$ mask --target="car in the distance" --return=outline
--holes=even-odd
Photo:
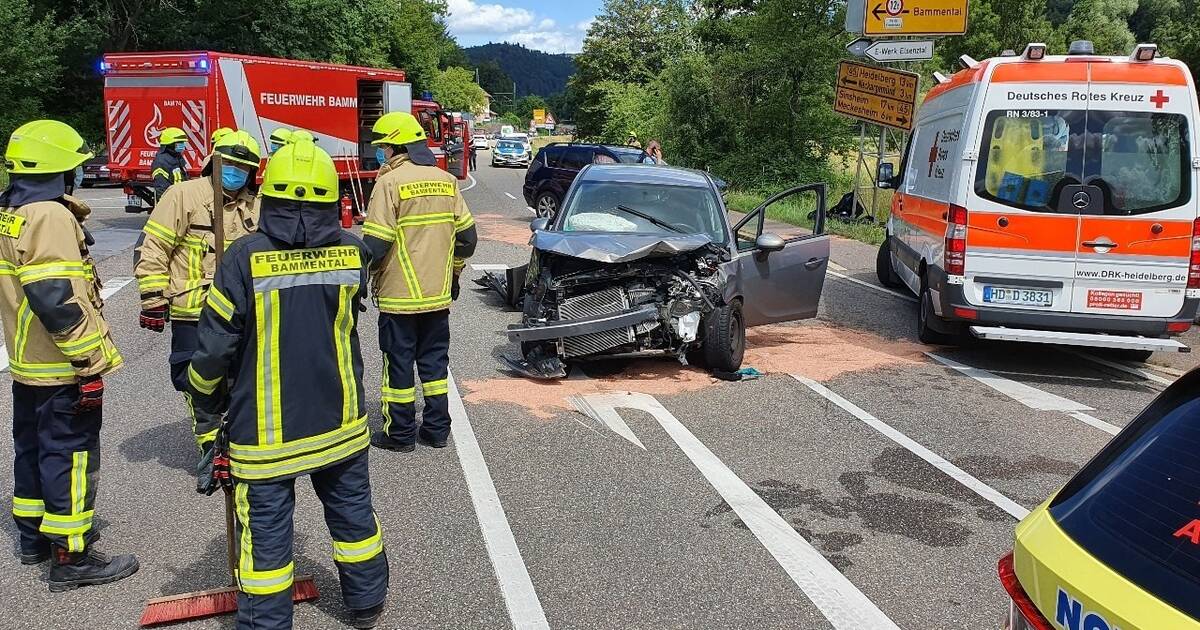
[[[1016,525],[1014,550],[999,561],[998,576],[1011,599],[1007,630],[1200,630],[1200,468],[1194,464],[1196,448],[1200,443],[1200,369],[1190,371],[1167,388],[1047,501]]]
[[[531,159],[531,150],[528,144],[521,139],[509,138],[502,138],[497,141],[491,157],[491,163],[492,167],[501,166],[529,166]]]
[[[472,148],[476,150],[489,150],[489,142],[488,137],[484,134],[479,134],[472,137]]]
[[[611,164],[615,163],[632,164],[653,164],[653,159],[640,148],[630,146],[581,143],[551,143],[541,149],[529,165],[523,188],[523,195],[528,206],[534,209],[537,216],[550,218],[557,211],[568,189],[581,169],[588,164]]]
[[[114,184],[117,182],[111,182],[109,177],[108,156],[108,150],[104,149],[97,152],[96,156],[86,161],[83,165],[83,177],[82,186],[88,188],[97,185]]]
[[[826,191],[823,184],[800,186],[774,196],[731,225],[717,182],[705,172],[673,167],[649,168],[633,164],[588,165],[580,171],[555,218],[534,218],[531,263],[502,274],[489,273],[478,283],[494,289],[523,314],[522,322],[507,329],[508,338],[520,345],[521,359],[504,359],[510,369],[529,378],[561,378],[568,363],[598,358],[660,356],[701,364],[717,371],[737,371],[742,364],[746,327],[815,317],[829,255],[829,236],[822,234]],[[818,213],[815,232],[786,238],[763,231],[768,207],[801,194],[816,194]]]

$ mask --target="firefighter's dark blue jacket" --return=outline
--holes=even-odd
[[[228,410],[231,468],[235,478],[250,482],[288,478],[329,466],[367,449],[369,437],[362,384],[363,370],[356,320],[366,291],[370,253],[360,239],[340,229],[336,207],[286,207],[287,203],[264,197],[259,232],[238,239],[225,253],[199,322],[199,347],[189,367],[189,381],[198,405],[214,414]]]

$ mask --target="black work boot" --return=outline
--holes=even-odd
[[[439,449],[447,447],[447,439],[436,440],[419,434],[417,440],[422,445],[431,448]]]
[[[22,565],[35,565],[44,562],[50,558],[50,544],[44,541],[33,548],[28,548],[22,547],[17,555]]]
[[[120,555],[110,559],[92,547],[81,553],[71,553],[60,547],[55,546],[53,550],[54,560],[49,573],[49,591],[60,592],[74,589],[82,586],[104,584],[117,581],[128,577],[137,571],[139,567],[136,557],[132,555]]]
[[[384,610],[384,603],[378,605],[367,609],[356,610],[352,611],[354,618],[352,623],[353,627],[359,630],[369,630],[376,627]]]
[[[394,439],[382,431],[377,431],[370,437],[370,444],[375,447],[391,451],[404,453],[413,452],[415,449],[415,443],[404,443]]]

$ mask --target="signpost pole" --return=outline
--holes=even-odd
[[[860,196],[859,191],[863,166],[865,149],[866,135],[866,122],[860,122],[859,144],[852,190],[852,196],[850,210],[852,217],[857,208]]]
[[[884,158],[888,132],[886,126],[880,126],[880,133],[878,143],[875,166],[876,170],[875,173],[869,173],[869,178],[872,183],[871,190],[871,216],[873,221],[877,218],[878,214],[877,209],[877,204],[879,188],[876,184],[875,175],[883,162]]]

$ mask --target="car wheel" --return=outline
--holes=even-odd
[[[739,370],[743,360],[745,345],[745,331],[743,315],[740,304],[736,303],[728,305],[722,305],[708,315],[705,322],[705,335],[703,346],[704,363],[709,369],[731,372]]]
[[[921,343],[939,345],[950,345],[953,341],[953,336],[937,331],[930,325],[931,319],[938,319],[933,307],[932,294],[926,283],[922,282],[918,310],[918,337]]]
[[[536,197],[535,210],[536,217],[552,218],[557,211],[559,203],[557,196],[548,191],[544,191]]]
[[[877,276],[880,283],[884,286],[890,288],[898,288],[902,284],[892,265],[891,237],[887,237],[881,245],[877,254],[876,265]]]

